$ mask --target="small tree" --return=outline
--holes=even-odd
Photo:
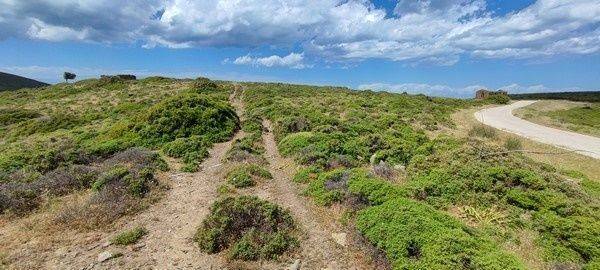
[[[64,72],[63,77],[65,80],[65,82],[68,82],[68,80],[74,80],[76,78],[76,74],[68,72]]]

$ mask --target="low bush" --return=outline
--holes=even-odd
[[[261,163],[265,163],[264,159],[262,155],[265,151],[265,150],[262,144],[262,138],[260,133],[252,133],[240,139],[236,139],[233,143],[231,148],[226,154],[226,160],[231,161],[238,162]]]
[[[469,134],[471,136],[475,136],[485,138],[495,138],[497,135],[496,129],[492,127],[486,125],[480,124],[474,126],[470,129]]]
[[[209,156],[209,149],[213,144],[207,139],[203,137],[195,135],[187,138],[178,138],[171,142],[164,144],[163,148],[163,152],[168,156],[178,158],[183,158],[184,166],[182,170],[186,172],[196,172],[201,161]]]
[[[202,223],[195,235],[194,239],[202,250],[208,253],[216,253],[228,249],[229,258],[243,260],[274,259],[296,246],[298,242],[295,236],[295,224],[289,211],[283,209],[279,206],[255,197],[242,196],[240,197],[229,197],[219,200],[212,205],[210,214]]]
[[[293,178],[293,181],[297,183],[308,183],[313,181],[317,179],[318,175],[321,171],[318,167],[314,166],[310,166],[308,167],[302,168],[297,171]]]
[[[113,244],[118,245],[123,245],[121,246],[135,244],[136,242],[148,233],[148,231],[143,227],[137,227],[130,230],[125,231],[117,235],[109,241]]]
[[[521,140],[517,139],[519,138],[510,137],[505,141],[504,146],[507,150],[513,151],[516,150],[520,150],[522,149],[522,145]]]
[[[199,93],[214,91],[218,90],[218,85],[214,82],[207,78],[202,77],[198,77],[198,78],[194,80],[192,88],[194,92]]]
[[[318,176],[318,178],[310,182],[305,192],[306,195],[313,197],[317,204],[327,206],[337,202],[342,202],[348,193],[348,181],[350,178],[352,171],[345,169],[338,169],[332,171],[323,173]]]
[[[469,229],[456,220],[424,204],[401,198],[396,198],[379,205],[362,210],[357,214],[356,225],[360,232],[379,248],[386,252],[390,261],[395,269],[526,269],[513,255],[503,251],[489,240],[477,236],[476,232]]]
[[[301,150],[307,147],[311,144],[311,139],[315,136],[310,132],[299,132],[297,133],[293,133],[283,138],[278,144],[278,148],[282,155],[289,156],[292,154],[297,153]]]
[[[41,116],[39,113],[31,110],[17,108],[17,109],[0,109],[0,126],[5,126],[13,124],[18,123],[31,119],[36,118]]]
[[[493,95],[489,95],[485,100],[490,102],[494,104],[507,104],[510,102],[510,98],[508,95],[498,94],[491,94]]]
[[[246,164],[244,165],[240,165],[236,167],[228,173],[226,177],[229,184],[230,184],[237,188],[241,188],[248,187],[256,185],[256,181],[259,180],[271,179],[272,177],[269,171],[263,168],[256,164]]]
[[[202,136],[211,142],[220,142],[225,141],[231,137],[238,128],[239,124],[239,120],[233,109],[229,104],[199,95],[195,94],[185,94],[169,98],[150,108],[147,114],[145,123],[140,124],[138,128],[140,133],[150,144],[165,143],[173,141],[178,138],[184,138],[194,136]]]

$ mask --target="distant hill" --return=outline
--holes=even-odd
[[[578,92],[562,92],[540,93],[535,93],[513,94],[509,95],[511,99],[519,100],[530,99],[558,99],[575,101],[590,102],[600,102],[600,91],[582,91]]]
[[[7,73],[0,72],[0,91],[14,90],[24,88],[29,88],[47,86],[48,84],[31,79],[11,74]]]

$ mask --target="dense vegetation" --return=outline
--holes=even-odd
[[[242,165],[239,165],[231,170],[226,176],[228,183],[237,188],[242,188],[246,187],[255,186],[257,181],[271,179],[272,177],[269,171],[256,164],[246,164]]]
[[[194,239],[203,251],[210,253],[215,253],[227,249],[229,258],[234,259],[246,260],[273,259],[296,246],[298,242],[295,236],[295,225],[290,212],[277,205],[252,196],[242,196],[238,197],[226,197],[213,204],[209,215],[198,229]]]
[[[579,133],[595,136],[600,136],[600,103],[591,103],[573,102],[558,100],[543,100],[524,107],[516,111],[517,116],[542,125],[569,130]]]
[[[559,110],[545,113],[547,116],[556,120],[560,122],[569,124],[570,127],[576,131],[582,130],[587,133],[588,132],[594,134],[600,134],[600,103],[594,103],[585,106],[573,108],[565,110]]]
[[[203,78],[193,81],[185,81],[154,77],[141,80],[127,80],[116,77],[82,81],[72,84],[61,84],[33,90],[22,90],[0,93],[0,155],[0,211],[21,215],[37,208],[53,197],[65,195],[74,191],[91,190],[92,194],[85,203],[67,206],[57,218],[57,222],[73,223],[81,227],[91,227],[111,222],[118,217],[141,208],[148,197],[158,185],[155,174],[159,170],[166,170],[167,166],[159,153],[183,159],[186,171],[195,171],[213,143],[228,140],[238,128],[239,121],[232,107],[227,102],[231,87],[224,85],[218,85]],[[206,82],[198,87],[198,81]]]
[[[535,238],[533,252],[551,267],[596,267],[599,261],[600,217],[599,186],[576,172],[561,172],[548,165],[537,163],[518,153],[507,153],[505,149],[486,142],[496,138],[495,133],[477,126],[468,138],[450,138],[435,130],[451,127],[450,114],[458,109],[472,105],[469,101],[383,93],[357,92],[343,89],[274,84],[249,84],[244,98],[251,113],[272,120],[280,152],[304,165],[293,181],[307,184],[305,194],[314,198],[316,203],[323,205],[343,203],[349,211],[356,227],[373,245],[384,251],[395,269],[521,269],[535,264],[506,247],[520,245],[522,232],[532,232]],[[520,147],[515,142],[508,147]]]
[[[558,99],[575,101],[590,102],[600,102],[600,91],[585,91],[581,92],[564,92],[542,93],[516,94],[511,94],[509,95],[511,99],[520,100],[550,99]]]

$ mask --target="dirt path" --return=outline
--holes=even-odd
[[[49,234],[49,239],[54,239],[43,248],[38,247],[43,232],[38,232],[23,244],[18,244],[17,261],[10,266],[16,269],[209,269],[233,269],[222,254],[210,255],[202,252],[192,240],[197,227],[208,214],[212,203],[218,198],[217,189],[224,182],[223,175],[228,164],[222,164],[222,160],[233,141],[244,136],[241,130],[230,141],[214,145],[210,152],[210,157],[202,163],[200,171],[193,173],[168,173],[170,188],[162,199],[144,211],[132,216],[127,216],[117,221],[107,229],[82,233],[74,231],[53,232]],[[369,258],[348,243],[345,246],[334,241],[331,233],[344,233],[344,229],[336,220],[339,215],[335,210],[316,207],[309,199],[301,196],[301,188],[291,181],[295,166],[293,162],[279,155],[273,133],[269,131],[262,134],[266,150],[265,156],[274,179],[252,189],[240,192],[255,195],[279,204],[291,211],[300,228],[301,233],[299,250],[277,262],[261,262],[247,264],[252,269],[284,269],[296,259],[301,259],[301,269],[375,269],[368,264]],[[127,247],[118,247],[107,243],[117,233],[142,225],[149,233],[134,245]],[[243,115],[244,105],[241,100],[242,87],[236,85],[235,91],[230,100],[239,115]],[[100,262],[97,261],[98,255],[104,252],[119,254],[119,257]],[[9,225],[14,231],[27,230],[18,226],[27,226],[26,221]],[[6,226],[0,230],[0,236],[8,231]],[[270,122],[264,121],[266,128],[271,131]]]
[[[480,110],[474,114],[477,120],[487,125],[540,142],[553,145],[565,149],[571,150],[593,158],[600,159],[600,138],[552,128],[536,124],[517,117],[512,114],[513,110],[532,104],[537,101],[518,101],[509,105]]]
[[[295,166],[291,160],[284,158],[278,152],[271,125],[269,121],[263,121],[263,125],[269,130],[262,135],[266,150],[265,156],[269,164],[269,168],[273,176],[273,180],[266,182],[264,186],[260,188],[256,195],[277,203],[290,210],[303,233],[303,237],[298,257],[302,262],[302,269],[374,269],[368,262],[368,258],[348,242],[343,246],[333,240],[332,233],[345,233],[342,227],[335,220],[338,215],[327,209],[318,208],[307,198],[300,196],[302,189],[291,181]]]

